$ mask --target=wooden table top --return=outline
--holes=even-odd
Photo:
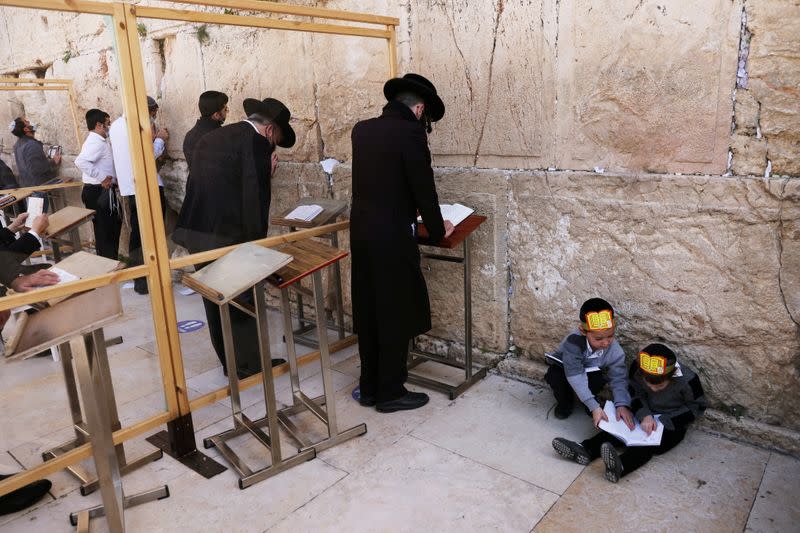
[[[95,214],[94,210],[73,206],[67,206],[54,213],[49,216],[49,224],[44,236],[48,238],[53,238],[93,218]]]
[[[309,239],[280,245],[274,249],[293,256],[293,261],[266,279],[272,284],[280,288],[284,288],[321,269],[338,261],[347,256],[348,252],[339,249],[320,242]]]
[[[300,199],[293,207],[286,210],[278,216],[271,217],[271,223],[272,225],[307,229],[317,227],[333,221],[347,209],[347,203],[343,200],[318,198],[309,198]],[[311,221],[304,221],[284,218],[298,206],[317,204],[324,210]]]
[[[450,249],[457,247],[487,219],[487,217],[473,214],[468,217],[455,227],[454,231],[450,236],[445,238],[438,242],[431,242],[424,224],[418,224],[418,243],[421,245]]]

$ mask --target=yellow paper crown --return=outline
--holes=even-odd
[[[591,312],[586,313],[584,327],[590,331],[598,331],[610,329],[614,326],[613,316],[611,310],[601,310],[603,311]]]
[[[671,372],[675,365],[667,365],[667,357],[656,355],[651,355],[645,352],[639,352],[639,367],[644,372],[651,375],[663,376]]]

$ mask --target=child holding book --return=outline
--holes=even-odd
[[[584,466],[601,455],[606,467],[605,478],[615,483],[621,478],[648,462],[653,456],[662,454],[673,448],[683,440],[688,427],[707,407],[702,385],[697,374],[685,365],[679,365],[675,353],[664,344],[650,344],[642,350],[631,366],[629,374],[630,389],[633,395],[632,408],[644,431],[649,435],[656,429],[657,423],[654,415],[660,415],[659,421],[665,426],[660,445],[628,447],[620,454],[615,447],[620,441],[608,433],[602,431],[590,438],[578,443],[559,437],[554,439],[552,444],[557,453]]]
[[[602,298],[591,298],[581,305],[579,316],[580,322],[577,329],[563,339],[555,353],[547,356],[557,362],[550,366],[545,376],[545,380],[551,387],[557,402],[554,412],[556,418],[563,419],[571,415],[575,394],[584,404],[588,412],[592,415],[595,426],[607,417],[595,396],[608,381],[610,386],[616,408],[617,420],[623,419],[629,428],[633,428],[633,415],[629,408],[630,402],[624,352],[614,337],[616,325],[612,306]]]

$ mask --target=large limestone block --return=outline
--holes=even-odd
[[[680,355],[699,371],[714,402],[721,407],[747,413],[758,420],[800,427],[800,398],[784,393],[800,385],[794,363],[799,349],[797,315],[798,258],[796,213],[797,187],[784,180],[689,177],[614,176],[578,173],[519,173],[512,176],[509,233],[509,250],[512,275],[511,330],[516,345],[529,357],[538,359],[576,325],[579,305],[594,295],[608,299],[620,314],[619,337],[629,354],[646,344],[659,339],[675,347]]]
[[[594,2],[568,0],[560,2],[557,56],[558,65],[557,124],[557,168],[590,169],[598,166],[613,170],[665,172],[724,173],[726,168],[732,110],[732,100],[741,16],[741,0],[713,0],[700,3],[688,0],[665,3],[628,0],[598,5]]]
[[[431,148],[440,164],[456,166],[469,166],[473,164],[480,145],[481,133],[487,114],[487,106],[489,95],[491,59],[499,12],[503,2],[471,2],[464,0],[445,2],[434,0],[409,2],[411,32],[410,59],[407,70],[417,72],[427,77],[435,84],[447,110],[444,118],[436,127],[437,134],[431,138]]]
[[[488,218],[471,237],[471,258],[473,342],[475,349],[501,353],[506,351],[508,334],[506,257],[507,253],[505,238],[507,210],[507,174],[501,171],[461,170],[437,170],[435,178],[440,203],[461,203],[475,209],[476,213]],[[464,325],[463,266],[459,264],[423,259],[422,266],[430,295],[433,325],[429,335],[464,343]],[[426,252],[443,253],[439,248],[424,248]],[[463,252],[460,248],[453,251],[457,256]]]
[[[773,171],[778,174],[800,175],[800,166],[797,162],[800,156],[800,96],[796,90],[800,81],[800,58],[797,53],[800,43],[800,5],[797,1],[765,0],[747,4],[748,28],[752,33],[748,63],[748,71],[750,79],[750,90],[761,105],[761,129],[771,145],[775,142],[776,151],[770,150],[770,158],[773,162]]]
[[[732,165],[732,172],[736,175],[764,175],[767,165],[767,143],[766,139],[753,136],[741,135],[733,135],[730,148],[733,154]]]

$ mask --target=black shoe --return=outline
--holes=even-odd
[[[608,442],[604,442],[601,447],[601,455],[605,465],[605,476],[607,480],[613,483],[617,483],[622,475],[622,466],[619,454],[612,444]]]
[[[376,405],[376,400],[374,396],[368,396],[362,395],[359,399],[359,404],[362,406],[368,407],[372,407]]]
[[[139,278],[134,281],[134,290],[137,294],[144,295],[149,293],[148,285],[147,284],[147,280],[143,278]]]
[[[408,392],[403,396],[397,399],[381,402],[376,402],[376,410],[383,413],[388,413],[403,410],[412,410],[423,406],[428,403],[429,399],[428,395],[424,393]]]
[[[591,458],[585,448],[578,443],[559,437],[553,439],[552,445],[556,452],[563,457],[582,465],[587,465],[591,462]]]
[[[6,495],[0,497],[0,515],[4,515],[20,511],[29,507],[37,502],[48,493],[52,485],[50,481],[46,480],[38,480],[29,484]],[[0,475],[0,479],[5,479],[12,475]]]
[[[554,416],[558,419],[566,419],[571,415],[572,411],[572,406],[564,406],[560,404],[557,404],[554,410]]]

